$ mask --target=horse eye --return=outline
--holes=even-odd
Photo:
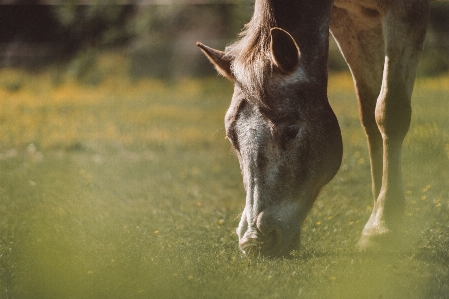
[[[299,130],[299,126],[295,125],[293,125],[285,128],[284,128],[282,136],[282,143],[285,144],[289,142],[294,139],[297,135]]]

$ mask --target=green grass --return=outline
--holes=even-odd
[[[55,86],[49,74],[33,76],[5,70],[0,78],[0,298],[447,298],[449,291],[449,153],[448,78],[418,81],[415,89],[413,122],[404,145],[403,163],[404,183],[408,204],[403,249],[400,253],[385,256],[357,253],[354,245],[372,209],[368,158],[364,133],[359,123],[356,101],[349,76],[332,76],[329,95],[342,127],[344,142],[344,159],[339,173],[323,191],[303,225],[301,250],[286,259],[250,259],[239,253],[235,231],[244,203],[244,194],[237,159],[224,135],[223,120],[232,92],[232,86],[221,78],[198,81],[185,81],[170,84],[150,80],[132,83],[120,78],[107,80],[96,86],[81,86],[69,81]]]

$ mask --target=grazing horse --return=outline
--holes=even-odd
[[[227,47],[224,52],[197,44],[221,74],[234,82],[234,94],[225,118],[226,135],[237,152],[246,192],[246,204],[237,230],[240,248],[244,253],[268,256],[284,255],[298,247],[301,225],[322,187],[332,179],[340,167],[342,156],[342,143],[340,129],[335,115],[328,102],[327,93],[328,76],[327,72],[329,29],[335,39],[352,73],[360,110],[361,121],[367,136],[370,156],[374,204],[372,213],[357,244],[360,249],[382,248],[395,240],[401,229],[405,206],[401,177],[401,148],[411,120],[411,98],[415,75],[426,32],[430,7],[430,0],[256,0],[253,16],[237,42]]]

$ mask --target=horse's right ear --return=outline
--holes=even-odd
[[[279,69],[285,73],[290,73],[296,70],[299,65],[300,61],[300,52],[298,46],[292,36],[286,31],[280,28],[275,27],[270,30],[271,36],[271,56],[274,63]]]
[[[209,47],[199,42],[197,42],[197,46],[199,47],[209,60],[215,67],[218,73],[227,78],[231,80],[234,80],[231,69],[231,64],[232,60],[230,58],[226,57],[224,52]]]

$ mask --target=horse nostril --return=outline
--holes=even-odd
[[[275,256],[280,254],[282,246],[281,237],[279,230],[273,230],[267,234],[263,234],[259,231],[253,231],[245,234],[241,241],[239,245],[241,250],[246,254],[253,256]]]
[[[278,223],[273,216],[273,214],[266,211],[261,211],[248,228],[240,239],[240,249],[246,254],[258,256],[260,255],[267,256],[275,256],[280,254],[283,248],[282,244],[283,244],[280,230],[278,227]]]
[[[271,213],[266,213],[266,211],[262,211],[257,217],[256,224],[257,229],[262,235],[267,236],[273,233],[273,231],[278,231],[279,234],[279,231],[277,229],[276,222],[270,214]]]

